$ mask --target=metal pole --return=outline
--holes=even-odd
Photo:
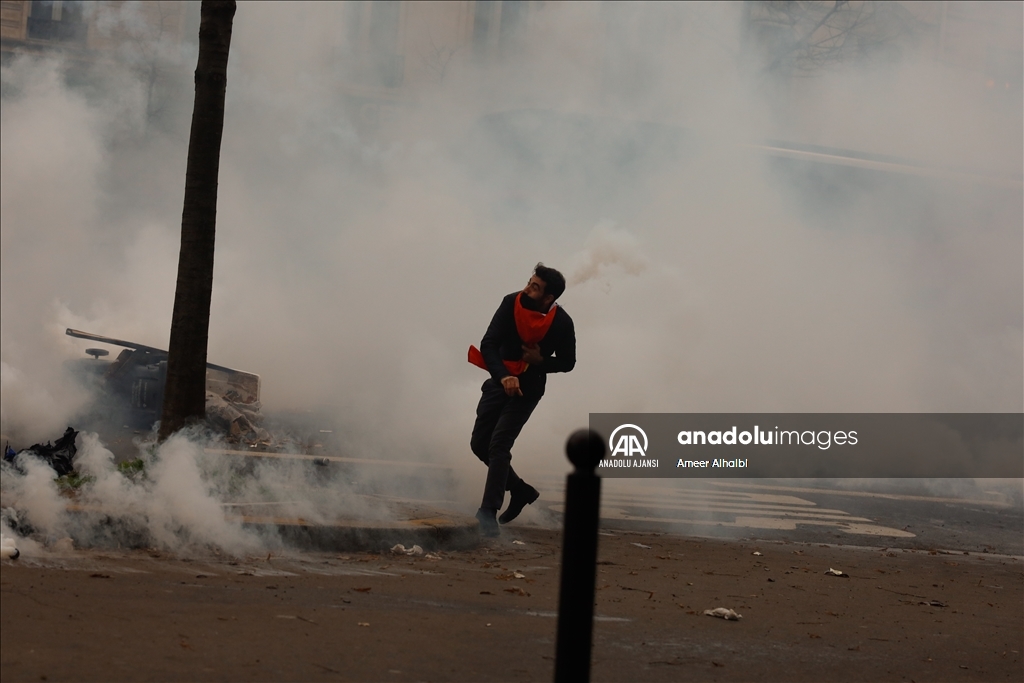
[[[566,446],[566,453],[576,469],[567,477],[561,578],[556,647],[555,676],[556,683],[589,681],[591,655],[595,590],[600,493],[600,479],[594,471],[606,451],[603,437],[591,430],[579,430],[571,435]]]

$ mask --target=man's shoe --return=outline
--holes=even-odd
[[[534,488],[527,484],[523,484],[523,486],[511,494],[509,505],[497,520],[502,524],[506,524],[514,520],[522,511],[525,506],[534,503],[539,497],[539,492]]]
[[[500,534],[500,529],[497,521],[495,517],[497,511],[490,509],[479,508],[475,516],[479,523],[479,535],[486,537],[498,537]]]

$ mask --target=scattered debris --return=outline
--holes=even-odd
[[[735,621],[739,620],[743,617],[732,609],[721,607],[719,608],[704,610],[704,615]]]
[[[946,607],[949,605],[941,601],[932,599],[933,600],[922,601],[917,604],[922,605],[937,607]]]
[[[632,545],[643,549],[651,549],[651,546],[640,543],[634,542],[630,544]]]
[[[513,577],[517,579],[526,579],[525,574],[522,574],[524,573],[518,571],[514,571],[513,573]]]
[[[653,591],[620,585],[619,587],[623,590],[629,590],[636,591],[648,594],[648,600],[652,599],[656,591]]]
[[[520,540],[517,539],[512,541],[512,544],[517,545],[526,545],[526,543]]]
[[[269,432],[261,426],[262,418],[258,401],[251,399],[247,401],[237,391],[229,390],[221,396],[211,391],[206,391],[206,422],[226,434],[228,443],[243,443],[251,447],[260,446],[267,447],[273,444],[274,440]]]
[[[752,554],[752,555],[757,556],[762,556],[762,553],[759,551],[754,551]]]
[[[73,459],[77,453],[77,447],[75,443],[78,432],[69,426],[61,437],[54,444],[48,441],[45,445],[35,444],[26,449],[16,452],[8,445],[5,447],[4,460],[10,463],[17,469],[21,470],[18,460],[20,455],[34,455],[42,460],[55,471],[58,477],[67,476],[75,472]]]
[[[504,589],[504,591],[523,597],[529,597],[531,594],[520,587],[511,587]]]
[[[402,554],[410,556],[420,556],[424,555],[424,551],[422,547],[418,545],[414,545],[410,548],[407,549],[403,544],[396,544],[389,550],[393,554]]]
[[[849,574],[833,568],[829,568],[824,574],[829,575],[840,577],[849,578]]]
[[[107,350],[100,348],[86,349],[86,354],[94,357],[72,366],[74,371],[86,385],[98,390],[97,405],[113,406],[123,415],[126,428],[149,430],[160,417],[166,376],[168,351],[135,343],[71,329],[66,329],[68,336],[124,348],[114,360],[99,360],[109,355]],[[229,443],[265,448],[274,444],[274,438],[260,425],[260,376],[207,362],[206,371],[206,412],[207,424],[223,433]]]

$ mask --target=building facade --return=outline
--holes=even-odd
[[[103,59],[127,41],[164,41],[179,44],[198,31],[198,2],[162,1],[144,2],[69,0],[0,0],[0,49],[5,59],[21,54],[41,54],[58,51],[74,59]]]
[[[303,35],[313,58],[312,68],[329,72],[340,96],[350,103],[358,121],[373,127],[389,110],[415,101],[422,91],[446,82],[456,71],[483,70],[519,62],[569,40],[580,78],[593,81],[585,86],[605,101],[640,98],[658,89],[662,74],[680,66],[671,57],[673,47],[705,30],[707,13],[721,8],[679,3],[645,2],[556,3],[537,0],[350,0],[346,2],[260,3],[261,22],[274,25],[260,39],[275,39],[274,32],[294,31]],[[932,2],[749,2],[734,6],[745,25],[741,49],[759,51],[759,60],[805,72],[866,54],[912,56],[933,60],[956,72],[965,97],[984,97],[1015,102],[1021,98],[1024,58],[1021,3]],[[194,46],[198,40],[199,2],[98,0],[0,0],[0,51],[5,62],[17,55],[59,52],[70,62],[93,62],[130,53],[140,71],[158,60],[152,45]],[[251,9],[241,2],[236,22]]]

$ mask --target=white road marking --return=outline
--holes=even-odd
[[[822,490],[744,484],[719,481],[701,482],[702,488],[696,488],[693,481],[675,485],[660,482],[604,479],[603,484],[601,519],[607,521],[622,521],[756,529],[795,530],[800,526],[829,527],[844,534],[896,538],[913,538],[916,534],[878,524],[874,520],[853,516],[841,510],[820,507],[812,501],[791,494],[817,492]],[[564,511],[562,478],[549,477],[542,484],[540,506],[559,514]]]

